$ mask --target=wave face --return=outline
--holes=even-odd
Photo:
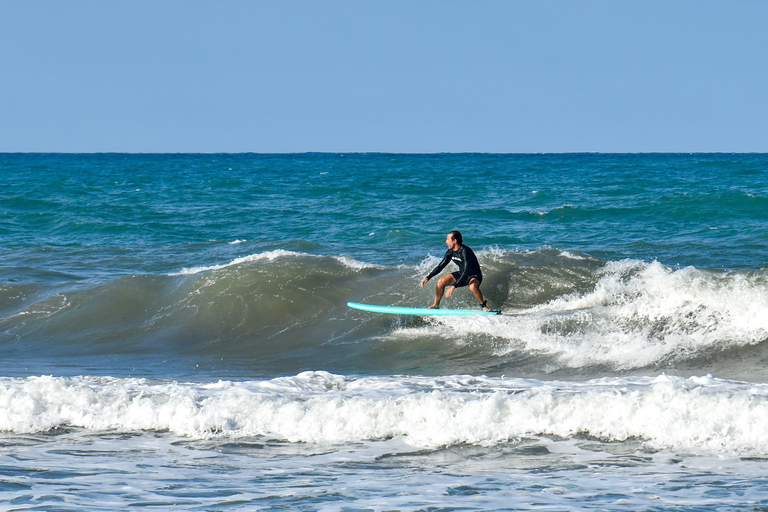
[[[716,271],[691,267],[671,268],[658,263],[635,260],[605,261],[582,254],[549,249],[527,252],[491,250],[477,252],[485,273],[483,289],[492,306],[505,312],[500,317],[436,318],[393,317],[349,310],[346,301],[419,306],[432,302],[432,284],[420,290],[418,283],[438,259],[430,257],[417,266],[372,265],[346,257],[312,255],[284,250],[258,253],[223,264],[188,268],[166,275],[132,275],[104,281],[71,283],[46,290],[28,285],[5,285],[0,290],[1,330],[6,339],[5,350],[20,357],[44,351],[51,356],[132,356],[152,354],[220,360],[234,358],[253,371],[292,374],[311,368],[344,373],[503,374],[536,377],[566,375],[587,378],[617,371],[708,373],[743,378],[764,375],[765,342],[768,338],[768,272],[761,270]],[[467,289],[460,289],[443,307],[477,308]]]
[[[67,428],[117,432],[166,431],[189,438],[259,438],[296,443],[348,444],[398,438],[413,446],[432,449],[460,444],[489,447],[516,443],[530,436],[589,437],[606,442],[640,439],[651,450],[699,449],[713,452],[753,455],[768,455],[768,435],[762,427],[768,420],[768,387],[704,377],[606,378],[581,383],[453,376],[436,379],[424,377],[348,377],[322,372],[305,372],[298,375],[262,381],[220,382],[205,384],[88,377],[32,377],[24,379],[0,378],[0,401],[4,414],[0,418],[0,431],[24,434]]]

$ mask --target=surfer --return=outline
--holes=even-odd
[[[433,277],[442,271],[449,262],[454,261],[460,269],[439,279],[436,288],[435,302],[429,309],[438,308],[444,293],[447,297],[451,296],[455,289],[459,287],[468,286],[470,290],[478,301],[484,311],[491,311],[480,289],[480,285],[482,281],[482,275],[478,260],[471,248],[463,244],[462,234],[458,231],[452,231],[447,235],[446,242],[448,249],[443,259],[428,276],[422,280],[420,286],[422,287]]]

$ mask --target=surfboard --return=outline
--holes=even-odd
[[[370,312],[387,314],[402,315],[425,316],[457,316],[480,315],[500,315],[501,311],[484,311],[480,309],[475,310],[461,309],[437,309],[374,305],[351,302],[346,303],[351,308]]]

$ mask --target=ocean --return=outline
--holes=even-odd
[[[768,509],[768,154],[285,154],[0,154],[0,510],[93,511],[141,507],[157,510],[310,510],[327,511],[570,510],[683,511]],[[478,256],[484,274],[482,292],[500,316],[416,317],[380,315],[347,308],[347,302],[424,307],[432,303],[435,282],[418,285],[445,253],[445,235],[456,228]],[[441,307],[478,308],[468,288],[459,288]]]

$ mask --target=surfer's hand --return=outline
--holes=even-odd
[[[428,282],[429,278],[424,278],[421,282],[420,287],[422,287]]]
[[[450,297],[455,289],[455,288],[456,287],[452,286],[446,290],[446,297]]]

